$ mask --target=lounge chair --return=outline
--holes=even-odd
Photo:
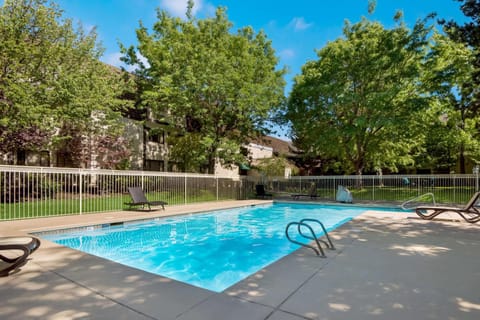
[[[2,252],[0,255],[0,276],[8,276],[10,272],[15,270],[26,263],[28,257],[32,253],[41,245],[39,239],[32,237],[2,237],[0,240],[0,252]]]
[[[38,238],[27,236],[12,236],[8,237],[0,237],[0,245],[8,245],[12,244],[17,245],[22,245],[27,247],[30,251],[32,254],[40,245],[40,241]]]
[[[161,206],[164,211],[165,209],[165,205],[168,203],[164,201],[149,201],[146,197],[141,187],[129,187],[128,190],[132,199],[132,201],[130,202],[124,203],[129,206],[129,210],[133,207],[142,206],[142,209],[148,208],[148,212],[149,211],[153,210],[150,208],[153,206]]]
[[[447,212],[451,212],[459,214],[464,220],[470,223],[475,223],[480,221],[480,208],[478,203],[477,203],[480,197],[480,192],[476,192],[472,197],[468,203],[462,208],[455,207],[441,206],[420,206],[415,209],[416,214],[423,219],[427,220],[431,220],[437,216],[443,213]]]
[[[273,197],[273,194],[269,193],[266,192],[265,187],[263,184],[259,184],[257,185],[256,186],[256,192],[255,196],[260,198]]]
[[[293,199],[297,200],[301,197],[309,197],[312,199],[316,199],[318,195],[317,194],[317,189],[315,183],[312,183],[307,194],[293,194],[291,195]]]

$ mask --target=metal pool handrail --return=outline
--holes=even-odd
[[[301,220],[300,219],[300,223],[305,223],[306,221],[318,223],[321,227],[325,236],[326,236],[327,240],[327,241],[321,240],[323,239],[318,239],[318,241],[320,241],[324,243],[328,249],[335,250],[334,246],[323,223],[316,219],[306,218]],[[314,240],[314,239],[307,235],[305,235],[301,232],[301,228],[299,226],[299,233],[306,238],[308,238],[312,240]]]
[[[328,249],[335,250],[330,238],[323,224],[319,221],[315,219],[310,219],[306,218],[301,220],[298,222],[292,222],[288,223],[286,227],[285,232],[287,239],[293,243],[306,247],[310,248],[315,251],[316,254],[324,258],[326,257],[324,250],[321,246],[320,242],[324,243]],[[303,243],[298,241],[291,238],[289,232],[291,226],[297,226],[298,233],[303,237],[307,239],[314,240],[317,246],[317,248],[309,244]],[[316,222],[321,226],[324,233],[327,238],[328,242],[325,241],[318,238],[315,232],[311,226],[307,222]],[[306,234],[302,232],[302,227],[306,228],[311,232],[311,236]]]

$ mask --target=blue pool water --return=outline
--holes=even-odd
[[[53,234],[45,233],[40,236],[56,243],[129,266],[217,292],[221,291],[299,248],[299,246],[288,241],[285,236],[285,227],[289,222],[307,218],[313,218],[322,221],[328,230],[332,230],[368,209],[369,208],[308,204],[286,203],[274,203],[274,204],[217,211],[209,213],[180,216],[144,221],[124,223],[123,225],[109,225],[73,230],[67,230]],[[317,234],[321,234],[320,229],[314,228]]]

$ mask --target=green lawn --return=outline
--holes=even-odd
[[[68,199],[57,199],[35,200],[18,203],[0,203],[0,220],[6,220],[38,217],[55,216],[77,214],[81,211],[83,213],[90,213],[106,211],[120,211],[129,207],[123,203],[132,201],[127,193],[121,195],[89,196],[82,199],[81,208],[78,194],[75,199],[71,194]],[[160,193],[150,193],[146,195],[149,200],[161,200],[166,201],[170,205],[175,205],[187,203],[193,203],[211,201],[217,201],[216,195],[209,191],[201,190],[192,195],[188,195],[186,200],[184,195],[176,193],[172,194],[164,192]],[[219,200],[228,200],[229,198],[219,196]]]
[[[370,187],[364,187],[360,189],[353,188],[349,189],[352,193],[354,201],[357,200],[401,203],[427,193],[433,193],[435,197],[436,202],[441,203],[450,204],[454,203],[461,204],[466,203],[472,196],[475,192],[475,187],[424,187],[420,188],[412,187],[377,187],[374,188]],[[317,188],[317,194],[320,199],[325,199],[334,200],[335,198],[336,190],[329,188]],[[298,191],[289,191],[289,193],[308,193],[308,191],[302,191],[304,192]],[[431,202],[430,198],[426,197],[424,201]]]
[[[130,196],[126,194],[94,195],[87,195],[82,199],[81,208],[78,195],[67,194],[67,196],[63,195],[57,195],[57,199],[34,200],[17,203],[0,203],[0,220],[8,220],[37,217],[56,216],[77,214],[81,211],[83,213],[90,213],[108,211],[119,211],[128,208],[124,203],[130,201]],[[394,188],[392,187],[374,188],[365,187],[361,189],[351,189],[354,200],[376,201],[400,203],[429,192],[434,193],[437,203],[456,203],[460,204],[465,203],[469,200],[475,191],[473,187],[453,188],[442,187],[420,188],[410,187]],[[213,201],[217,200],[215,192],[203,190],[196,190],[195,194],[188,194],[186,200],[184,195],[174,192],[166,192],[150,193],[146,195],[149,200],[161,200],[165,201],[170,205],[176,205],[190,203]],[[321,199],[329,199],[334,200],[335,194],[335,190],[331,189],[322,189],[318,188],[317,193]],[[220,196],[218,200],[225,200],[232,199],[231,197]],[[255,197],[252,192],[251,197]],[[428,199],[424,201],[432,201]]]
[[[469,188],[452,188],[443,187],[421,188],[420,189],[404,187],[405,188],[390,188],[386,187],[382,188],[376,187],[375,189],[371,188],[362,188],[361,190],[353,189],[351,190],[354,199],[363,200],[392,201],[396,201],[403,202],[428,193],[433,193],[435,197],[436,202],[443,203],[464,203],[468,201],[476,191],[473,187]]]

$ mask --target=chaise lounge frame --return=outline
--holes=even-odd
[[[132,199],[132,201],[130,202],[126,202],[125,205],[128,205],[130,210],[131,208],[141,206],[142,208],[143,209],[148,208],[148,211],[152,211],[152,206],[161,206],[164,211],[165,209],[165,205],[169,204],[168,203],[164,201],[149,201],[146,197],[144,193],[142,188],[138,187],[129,187],[128,190]]]
[[[480,209],[477,205],[477,203],[480,198],[480,192],[476,192],[465,206],[461,208],[457,207],[439,206],[420,206],[415,209],[416,214],[420,217],[425,220],[432,220],[437,216],[443,213],[450,212],[456,213],[462,217],[466,221],[470,223],[476,223],[480,221]]]
[[[262,199],[269,197],[269,198],[273,197],[273,194],[269,193],[266,192],[265,187],[263,184],[258,184],[254,187],[256,188],[256,192],[255,196],[258,198],[264,198]]]
[[[2,264],[6,265],[0,270],[0,276],[8,276],[10,272],[17,269],[26,263],[27,259],[40,245],[40,240],[34,237],[0,237],[0,251],[21,251],[22,253],[14,258],[6,256],[7,255],[0,254],[0,260],[4,262]]]
[[[318,195],[317,194],[317,189],[315,183],[312,183],[308,192],[308,194],[292,194],[291,197],[295,200],[301,199],[299,198],[301,197],[309,197],[312,199],[316,199]]]

